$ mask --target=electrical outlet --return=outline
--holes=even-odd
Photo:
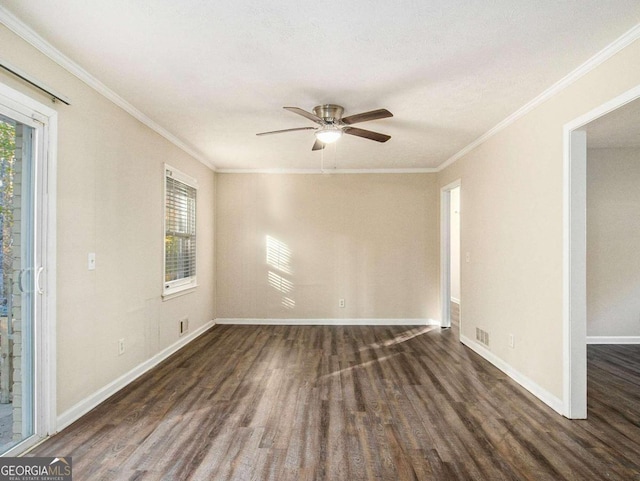
[[[89,253],[88,256],[88,270],[90,270],[91,271],[96,269],[96,254],[94,253]]]
[[[118,342],[118,355],[123,355],[125,351],[125,340],[124,338],[120,338]]]
[[[184,318],[179,321],[179,336],[181,336],[187,332],[189,327],[189,323],[188,318]]]
[[[509,334],[509,338],[508,343],[509,341],[509,346],[510,348],[514,348],[515,347],[514,336],[513,334]]]
[[[339,299],[339,307],[341,308],[345,308],[345,299]]]

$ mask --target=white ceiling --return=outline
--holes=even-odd
[[[324,153],[324,166],[351,169],[436,167],[640,22],[639,0],[495,0],[491,2],[465,0],[352,0],[344,2],[239,0],[229,1],[185,0],[1,0],[4,6],[51,44],[171,133],[220,168],[251,168],[318,169],[323,153],[310,151],[314,139],[311,130],[256,138],[256,132],[315,125],[311,122],[281,108],[294,105],[309,111],[319,103],[337,103],[345,107],[345,115],[381,108],[391,110],[395,117],[357,125],[393,136],[385,145],[347,135]],[[73,92],[62,92],[73,99]]]

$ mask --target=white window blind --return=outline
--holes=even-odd
[[[196,278],[196,205],[197,189],[194,181],[188,183],[187,177],[176,170],[168,167],[165,170],[165,254],[164,295],[171,294],[195,286]]]

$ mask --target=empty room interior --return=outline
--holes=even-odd
[[[0,10],[0,453],[12,459],[46,458],[67,465],[76,480],[639,480],[640,471],[640,3],[636,0],[562,2],[466,1],[384,2],[198,1],[2,0]]]

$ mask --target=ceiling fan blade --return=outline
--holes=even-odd
[[[323,124],[325,122],[321,118],[315,115],[300,108],[296,107],[283,107],[284,109],[302,116],[307,118],[319,124]]]
[[[384,142],[388,141],[391,137],[387,135],[367,130],[351,127],[343,129],[344,133],[347,134],[365,138],[379,142]]]
[[[346,117],[342,119],[342,122],[348,125],[368,121],[391,117],[393,117],[392,113],[385,109],[379,109],[373,111],[357,114]]]
[[[315,127],[302,127],[300,128],[294,128],[281,130],[273,131],[258,133],[256,134],[257,136],[268,135],[287,132],[295,131],[308,130],[315,130]]]
[[[323,150],[324,149],[326,145],[318,140],[316,140],[312,148],[312,151],[321,150]]]

